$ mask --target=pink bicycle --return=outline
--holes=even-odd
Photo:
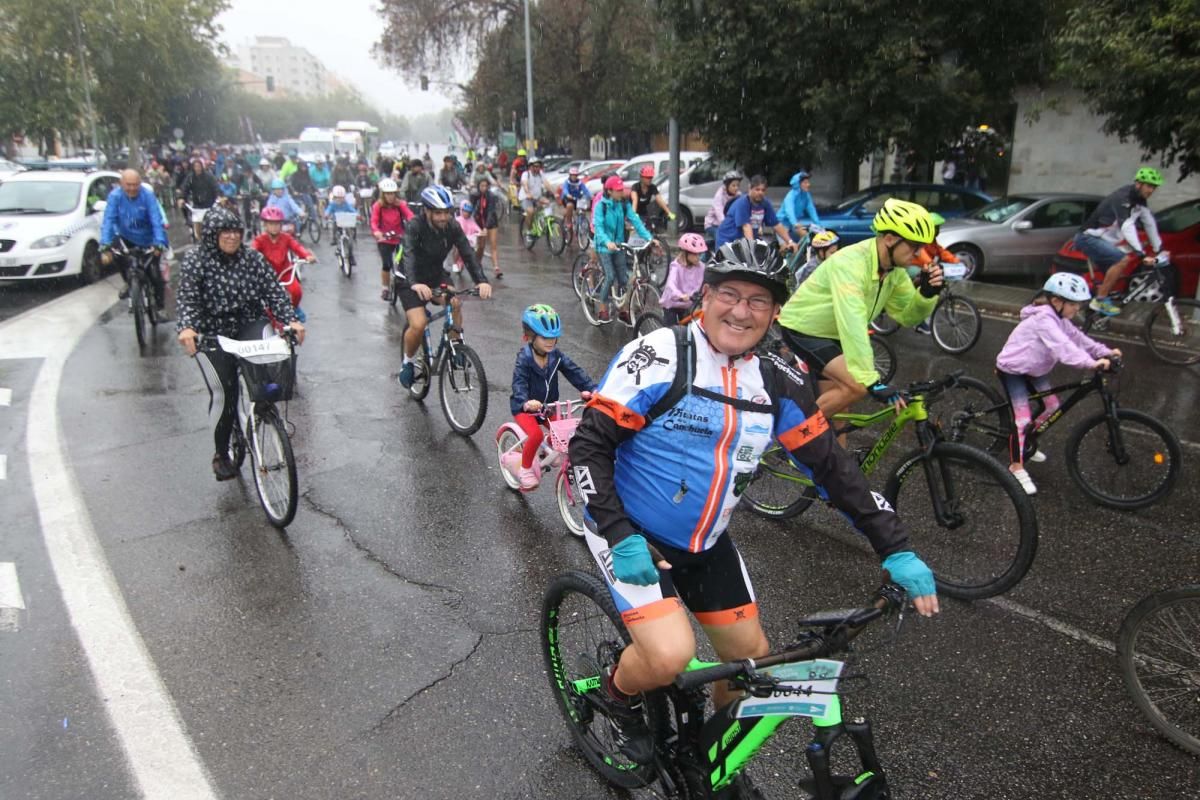
[[[541,412],[549,429],[538,451],[532,467],[544,476],[556,469],[555,492],[560,514],[570,533],[581,538],[584,533],[583,515],[584,509],[584,498],[576,485],[568,454],[569,442],[580,421],[579,415],[585,404],[581,399],[547,404]],[[501,425],[496,432],[497,455],[501,474],[510,489],[520,491],[519,481],[504,465],[504,456],[509,453],[520,454],[527,436],[515,422],[510,421]]]

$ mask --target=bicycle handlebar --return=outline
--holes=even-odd
[[[820,633],[809,633],[808,638],[777,653],[758,659],[748,659],[724,663],[682,673],[673,680],[674,687],[686,691],[714,682],[738,677],[759,678],[758,669],[783,664],[798,662],[831,655],[845,650],[848,643],[860,634],[869,623],[884,616],[886,612],[902,608],[905,601],[905,592],[895,585],[885,584],[878,589],[872,605],[845,612],[822,612],[800,620],[801,627],[820,627],[825,629]],[[886,580],[891,578],[885,573]]]
[[[899,393],[907,400],[919,395],[934,395],[939,394],[946,389],[958,385],[958,379],[965,374],[966,369],[959,369],[939,378],[928,381],[911,383]]]

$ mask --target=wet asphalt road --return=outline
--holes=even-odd
[[[507,271],[492,302],[468,301],[467,338],[483,356],[491,391],[487,423],[471,440],[452,434],[432,393],[422,406],[396,387],[402,321],[378,299],[377,255],[363,246],[353,280],[338,275],[326,242],[304,280],[310,337],[300,353],[300,396],[289,406],[303,498],[294,524],[282,535],[265,523],[250,482],[213,482],[207,396],[198,371],[165,330],[139,355],[129,317],[115,304],[77,348],[67,365],[58,411],[65,441],[89,513],[130,613],[219,795],[226,798],[590,798],[626,796],[606,788],[577,755],[553,704],[539,654],[537,619],[541,591],[555,573],[592,564],[583,544],[563,532],[549,487],[527,496],[507,491],[498,473],[491,434],[505,419],[512,362],[520,345],[519,310],[532,301],[549,302],[565,316],[564,350],[596,376],[629,334],[619,327],[587,327],[567,281],[570,258],[520,252],[510,229],[501,260]],[[1122,403],[1162,417],[1185,440],[1183,477],[1170,499],[1144,512],[1118,513],[1093,506],[1071,483],[1060,458],[1070,419],[1047,437],[1048,463],[1033,466],[1042,539],[1033,569],[1002,603],[944,601],[940,619],[912,621],[897,644],[865,653],[859,662],[872,681],[845,704],[875,721],[877,745],[898,798],[1156,798],[1200,796],[1200,763],[1157,737],[1126,698],[1112,654],[1028,617],[1036,611],[1101,641],[1113,641],[1123,614],[1148,591],[1194,581],[1200,572],[1200,540],[1194,516],[1200,372],[1158,366],[1141,347],[1123,343],[1130,364],[1122,379]],[[39,365],[0,357],[0,384],[13,389],[13,406],[0,409],[0,446],[9,454],[0,560],[17,562],[28,609],[20,632],[0,632],[0,722],[0,798],[126,798],[133,785],[67,620],[40,539],[22,456],[26,391]],[[741,512],[733,524],[772,640],[783,641],[800,613],[857,602],[873,587],[878,564],[838,515],[815,507],[793,523],[774,524]],[[911,330],[896,335],[904,381],[965,367],[982,378],[1011,326],[989,320],[982,340],[966,358],[948,357]],[[750,772],[769,797],[793,797],[807,725],[799,722],[769,744]]]

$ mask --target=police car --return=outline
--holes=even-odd
[[[37,279],[78,275],[85,284],[100,279],[99,243],[103,204],[111,190],[119,185],[119,174],[111,171],[82,168],[74,169],[35,168],[6,177],[0,185],[0,280]]]

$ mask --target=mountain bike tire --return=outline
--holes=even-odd
[[[488,406],[488,391],[486,375],[482,361],[478,355],[471,347],[461,343],[452,346],[442,359],[439,374],[439,397],[444,414],[452,429],[461,435],[468,436],[479,430],[485,420]],[[461,364],[454,364],[457,358]]]
[[[950,296],[937,305],[931,317],[930,323],[932,336],[936,344],[944,351],[951,354],[961,354],[967,352],[977,343],[982,331],[982,317],[975,303],[968,298],[960,296]]]
[[[1173,326],[1165,303],[1156,304],[1145,322],[1144,337],[1151,352],[1159,359],[1168,364],[1184,366],[1200,362],[1200,301],[1184,298],[1174,298],[1172,302],[1177,312],[1180,326],[1177,333]]]
[[[938,591],[961,600],[978,600],[1002,594],[1020,582],[1033,563],[1038,541],[1038,525],[1032,501],[1006,467],[980,450],[961,444],[938,440],[930,450],[918,449],[904,455],[885,485],[884,498],[897,510],[914,536],[913,544],[935,574]]]
[[[1195,709],[1200,708],[1200,632],[1200,585],[1190,585],[1151,594],[1138,602],[1121,623],[1117,644],[1117,652],[1123,680],[1133,702],[1157,731],[1178,747],[1195,755],[1200,755],[1200,718]],[[1179,720],[1190,717],[1190,724]]]
[[[1012,428],[1011,410],[1004,397],[988,383],[964,374],[958,378],[956,383],[929,403],[931,415],[949,441],[969,445],[996,456],[1007,452]]]
[[[641,337],[653,331],[666,326],[665,319],[660,313],[654,312],[647,312],[638,316],[635,321],[634,330],[635,336]]]
[[[260,411],[256,411],[257,418],[254,427],[255,441],[250,448],[255,484],[263,510],[270,524],[279,529],[284,529],[293,521],[298,503],[297,471],[293,450],[283,422],[273,407],[268,405]]]
[[[1073,429],[1066,444],[1065,454],[1068,473],[1083,492],[1099,504],[1119,510],[1133,510],[1150,506],[1167,496],[1172,490],[1179,473],[1182,451],[1178,438],[1167,426],[1154,417],[1134,410],[1117,408],[1117,433],[1124,451],[1124,463],[1117,460],[1107,412],[1101,411],[1086,419]]]
[[[557,218],[549,218],[544,221],[546,237],[548,248],[553,256],[561,256],[565,249],[567,244],[562,225]]]
[[[751,512],[764,518],[780,520],[793,518],[807,510],[817,496],[814,488],[799,471],[781,446],[773,445],[765,450],[750,482],[743,491],[742,500]]]
[[[598,663],[598,653],[607,661],[615,661],[630,639],[606,585],[597,577],[581,571],[572,571],[553,578],[543,598],[541,613],[541,647],[548,677],[557,705],[576,744],[588,762],[606,781],[619,788],[630,789],[648,786],[656,777],[653,765],[638,765],[626,758],[612,742],[607,720],[586,698],[588,692],[602,690],[595,683],[582,693],[577,689],[577,681],[599,677],[599,670],[608,665]],[[665,720],[665,703],[658,693],[643,695],[643,706],[652,730],[662,730]]]

